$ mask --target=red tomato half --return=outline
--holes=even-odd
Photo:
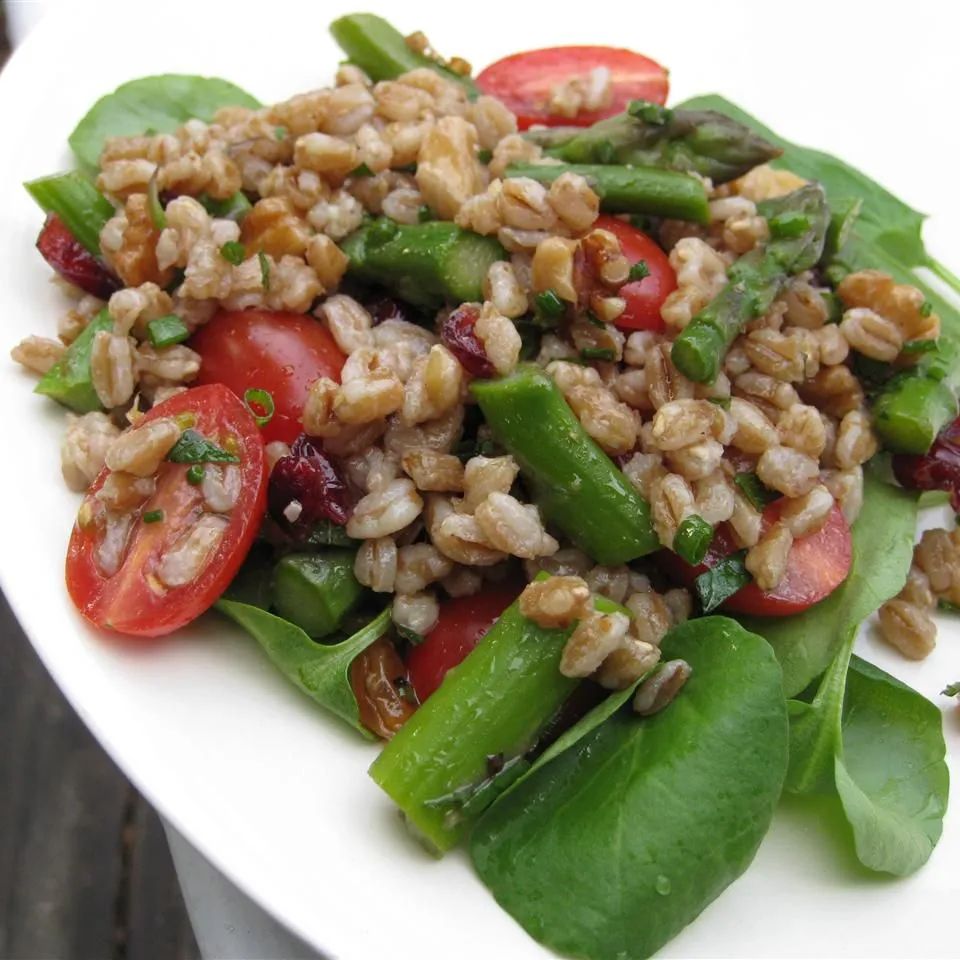
[[[132,512],[132,523],[122,545],[120,567],[111,575],[105,575],[97,561],[98,550],[104,538],[103,510],[93,495],[102,487],[110,472],[105,468],[87,493],[80,515],[87,513],[91,516],[83,527],[78,516],[67,551],[66,582],[71,599],[86,619],[99,627],[124,634],[146,637],[168,634],[199,616],[221,595],[245,559],[258,530],[265,510],[267,470],[263,442],[255,421],[242,402],[222,384],[190,389],[153,408],[141,422],[193,413],[196,432],[221,446],[227,444],[240,459],[241,480],[239,497],[234,507],[223,515],[228,525],[195,579],[183,586],[165,587],[155,575],[161,561],[204,513],[202,488],[187,483],[186,474],[191,465],[164,461],[157,475],[156,490],[146,503]],[[143,515],[163,511],[161,520],[145,524]]]
[[[646,263],[649,275],[643,279],[626,283],[618,290],[618,295],[626,300],[626,309],[615,322],[616,327],[627,330],[648,330],[661,333],[666,329],[660,311],[664,301],[677,287],[676,275],[667,255],[652,238],[621,219],[608,215],[602,215],[595,221],[595,226],[612,232],[619,239],[622,251],[632,265],[642,260]]]
[[[491,587],[473,596],[451,599],[441,605],[438,621],[426,636],[425,640],[410,651],[408,658],[408,676],[421,703],[439,687],[446,673],[461,662],[474,648],[495,622],[500,615],[517,597],[520,591],[518,585]]]
[[[850,529],[839,507],[835,505],[826,523],[818,532],[794,541],[790,551],[786,573],[780,584],[772,591],[762,592],[754,582],[747,585],[723,603],[723,609],[730,612],[761,616],[780,617],[800,613],[829,595],[846,579],[851,566],[852,546]],[[720,526],[703,564],[695,567],[688,565],[673,552],[663,551],[659,556],[660,564],[673,577],[692,589],[695,578],[737,549],[727,525]],[[764,530],[779,517],[784,501],[776,501],[764,511]]]
[[[500,98],[517,116],[521,131],[535,124],[545,124],[549,126],[588,126],[604,118],[623,112],[631,99],[643,99],[664,105],[669,87],[667,71],[655,61],[627,49],[598,46],[568,46],[527,51],[504,58],[487,67],[476,78],[477,85],[484,93]],[[601,110],[579,113],[573,118],[551,114],[548,105],[553,90],[573,77],[586,75],[596,67],[607,67],[611,73],[612,97],[608,106]]]
[[[200,384],[223,383],[242,399],[246,390],[253,388],[266,390],[271,394],[275,408],[274,416],[263,429],[264,440],[291,443],[302,431],[300,420],[310,384],[319,377],[327,376],[338,381],[345,359],[326,327],[309,315],[256,310],[219,313],[193,336],[189,345],[201,355],[202,363],[198,380]]]

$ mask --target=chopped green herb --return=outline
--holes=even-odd
[[[356,178],[364,178],[373,176],[375,174],[364,161],[350,172],[349,176]]]
[[[188,469],[186,473],[186,479],[189,484],[196,486],[200,485],[204,479],[205,469],[202,465],[196,464]]]
[[[696,578],[695,587],[703,612],[709,613],[751,581],[751,577],[744,564],[746,550],[742,550],[728,556]]]
[[[200,194],[197,199],[210,215],[219,219],[229,219],[239,223],[253,207],[243,191],[238,191],[226,199],[215,199],[204,193]]]
[[[478,151],[477,157],[480,162],[486,164],[490,163],[493,155],[492,150],[488,149],[482,149]]]
[[[270,287],[270,262],[265,253],[261,249],[257,255],[259,260],[261,275],[261,280],[264,291],[269,291]]]
[[[645,100],[638,99],[632,101],[628,104],[627,111],[629,115],[642,120],[647,123],[660,126],[665,125],[670,119],[672,111],[658,104]]]
[[[239,266],[246,258],[246,251],[244,245],[238,241],[227,241],[220,249],[220,255],[227,261],[235,266]]]
[[[394,628],[398,636],[411,645],[416,646],[424,642],[425,636],[411,629],[395,623]]]
[[[768,221],[771,237],[775,239],[787,239],[801,236],[810,230],[811,222],[807,215],[798,210],[789,210],[771,217]]]
[[[351,547],[356,546],[358,542],[347,536],[344,527],[333,523],[327,519],[315,524],[303,545],[310,547]]]
[[[725,410],[729,410],[731,406],[731,397],[727,396],[728,397],[708,397],[708,401],[720,407]]]
[[[244,392],[244,401],[254,418],[257,424],[261,428],[270,422],[275,412],[275,406],[273,398],[270,392],[257,388],[250,388]]]
[[[560,298],[551,288],[536,295],[535,300],[536,311],[542,316],[552,319],[559,319],[564,315],[566,308],[565,304]]]
[[[918,339],[907,341],[902,348],[902,352],[909,355],[921,354],[936,351],[938,345],[936,339]]]
[[[822,291],[820,295],[827,309],[827,323],[838,323],[842,320],[843,312],[843,307],[842,303],[837,295],[831,291]]]
[[[239,457],[219,447],[194,430],[186,429],[177,442],[167,455],[167,459],[172,462],[197,464],[206,462],[225,463],[239,463]]]
[[[166,218],[164,209],[160,201],[157,177],[158,167],[149,180],[147,193],[149,214],[153,225],[157,230],[163,230],[166,226]]]
[[[274,136],[277,141],[283,141],[287,135],[287,131],[285,127],[279,126],[274,129]]]
[[[949,683],[943,690],[941,695],[956,697],[960,697],[960,681],[955,681],[957,682]]]
[[[587,310],[584,315],[584,318],[592,325],[601,329],[605,327],[604,322],[597,317],[591,310]]]
[[[429,207],[425,203],[418,208],[417,216],[418,222],[423,223],[431,221],[433,218],[433,214]]]
[[[931,301],[925,300],[921,305],[919,309],[920,315],[925,318],[929,317],[933,312],[934,307]]]
[[[755,509],[762,512],[768,504],[780,498],[780,494],[767,488],[754,472],[740,472],[735,475],[734,482]]]
[[[635,228],[646,234],[651,234],[655,232],[657,226],[655,220],[648,215],[640,214],[629,215],[629,223]]]
[[[628,278],[629,282],[633,282],[641,280],[649,276],[650,272],[647,262],[642,259],[632,265],[629,271]]]
[[[580,358],[585,361],[596,360],[613,362],[616,358],[616,352],[611,348],[585,348],[580,351]]]
[[[686,518],[680,525],[674,537],[673,546],[674,552],[690,565],[699,565],[706,555],[714,536],[714,530],[708,522],[698,515],[693,515]]]
[[[169,314],[152,320],[147,323],[148,337],[153,346],[160,348],[180,343],[189,338],[190,331],[180,318],[174,314]]]
[[[143,523],[150,524],[161,522],[164,518],[164,511],[159,509],[145,512],[142,516]]]
[[[938,600],[937,606],[939,610],[950,613],[960,613],[960,607],[942,598]]]

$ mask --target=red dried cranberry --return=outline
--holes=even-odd
[[[389,320],[399,320],[409,322],[414,322],[409,308],[399,301],[390,297],[383,297],[369,304],[367,308],[371,316],[374,326]]]
[[[55,214],[50,214],[37,240],[37,248],[49,265],[63,278],[88,293],[102,299],[108,299],[111,294],[121,288],[122,284],[100,261],[81,245],[61,219]]]
[[[495,370],[474,330],[475,325],[479,317],[479,308],[474,305],[464,304],[449,313],[441,322],[440,333],[441,340],[456,357],[464,368],[471,374],[477,377],[493,377]]]
[[[942,430],[928,452],[923,455],[912,455],[898,454],[893,457],[893,467],[896,478],[905,488],[921,490],[943,490],[949,492],[952,506],[955,512],[960,512],[960,417]]]
[[[345,525],[352,512],[352,506],[347,485],[334,464],[318,444],[302,433],[291,446],[291,454],[278,460],[271,474],[268,489],[268,509],[275,520],[287,529],[307,534],[318,521],[328,520],[337,525]],[[295,501],[300,504],[300,512],[292,519],[288,516],[290,504]]]

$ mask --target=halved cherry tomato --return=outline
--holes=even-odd
[[[651,237],[621,219],[608,215],[600,215],[594,225],[614,233],[620,241],[622,251],[632,265],[642,260],[646,263],[649,275],[639,280],[626,283],[618,290],[618,295],[626,300],[626,308],[615,322],[616,327],[627,330],[648,330],[661,333],[666,329],[660,311],[664,301],[677,287],[676,275],[667,255]]]
[[[666,102],[669,86],[667,71],[655,61],[627,49],[599,46],[566,46],[526,51],[502,59],[484,69],[476,78],[477,85],[484,93],[500,98],[517,116],[521,131],[536,123],[552,126],[588,126],[604,118],[623,112],[631,99],[643,99],[662,104]],[[551,113],[549,106],[552,90],[574,77],[583,77],[596,67],[606,67],[611,73],[612,98],[604,109],[578,113],[575,117],[565,117]]]
[[[781,617],[800,613],[829,595],[846,579],[851,566],[852,544],[850,529],[839,507],[835,505],[824,526],[814,534],[795,540],[791,548],[784,578],[774,590],[764,593],[754,582],[747,585],[723,603],[723,609],[731,612],[762,616]],[[690,566],[672,552],[664,551],[658,556],[661,564],[668,574],[690,588],[698,576],[737,549],[728,525],[723,524],[718,529],[704,562],[697,566]],[[781,499],[769,505],[764,512],[763,521],[764,530],[778,518],[785,502]]]
[[[521,588],[517,585],[491,587],[473,596],[451,599],[441,605],[438,621],[426,636],[425,640],[410,651],[407,662],[409,678],[421,703],[438,688],[447,672],[461,662],[475,647],[501,614],[518,596]]]
[[[325,326],[309,315],[258,310],[220,312],[193,336],[189,345],[201,355],[202,361],[198,384],[223,383],[242,399],[246,390],[253,388],[266,390],[272,395],[275,409],[274,416],[263,429],[264,440],[292,443],[302,431],[300,420],[310,384],[319,377],[329,377],[338,381],[345,358]]]
[[[163,461],[157,474],[155,493],[141,506],[130,511],[131,525],[122,540],[119,568],[112,575],[105,574],[98,562],[98,551],[104,539],[106,514],[96,495],[111,472],[105,468],[87,493],[69,542],[66,564],[66,583],[71,599],[86,619],[99,627],[132,636],[152,637],[170,633],[196,618],[213,604],[232,579],[248,553],[264,515],[267,473],[264,446],[257,424],[240,399],[222,384],[194,388],[157,405],[142,419],[141,425],[159,418],[193,414],[195,431],[220,446],[226,445],[239,457],[240,485],[236,505],[221,515],[226,523],[222,536],[196,577],[182,586],[164,586],[155,574],[161,562],[205,513],[202,487],[188,483],[185,475],[192,464]],[[152,515],[153,522],[144,522],[144,515]]]

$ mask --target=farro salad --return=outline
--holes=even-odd
[[[924,251],[920,215],[838,158],[788,143],[719,95],[667,106],[667,70],[631,50],[576,46],[518,53],[479,72],[369,14],[350,14],[330,26],[346,57],[331,85],[267,107],[227,80],[174,74],[133,80],[97,102],[69,137],[79,168],[25,184],[47,215],[36,246],[74,302],[52,337],[28,336],[11,354],[68,413],[61,453],[64,481],[83,496],[67,550],[66,589],[93,626],[132,638],[167,636],[213,608],[243,627],[294,685],[364,736],[386,741],[370,772],[420,840],[438,856],[464,842],[481,881],[531,936],[562,954],[599,960],[646,958],[666,943],[749,866],[783,794],[826,797],[859,861],[876,872],[904,876],[925,864],[941,834],[949,787],[939,707],[851,652],[860,625],[877,610],[879,635],[912,660],[934,653],[936,608],[960,608],[960,532],[934,528],[914,544],[919,498],[947,497],[960,513],[960,314],[914,271],[923,266],[960,294],[960,282]]]

